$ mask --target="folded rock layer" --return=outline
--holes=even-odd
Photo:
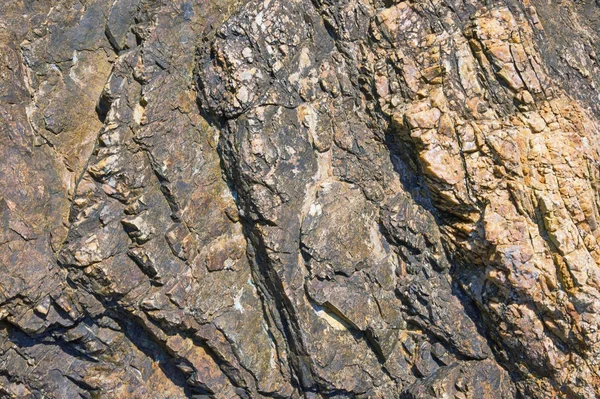
[[[595,50],[600,42],[600,7],[594,1],[548,2],[544,0],[339,0],[173,0],[14,0],[0,8],[0,315],[0,398],[592,398],[600,395],[600,183],[600,71]]]

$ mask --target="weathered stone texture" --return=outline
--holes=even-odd
[[[599,225],[600,127],[598,50],[600,9],[595,2],[444,0],[419,1],[347,0],[174,0],[14,0],[0,9],[0,397],[19,398],[591,398],[600,395],[600,229]]]

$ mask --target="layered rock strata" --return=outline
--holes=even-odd
[[[597,47],[600,8],[592,1],[557,4],[540,0],[465,1],[300,0],[218,1],[99,0],[50,2],[17,0],[0,9],[0,169],[0,271],[0,396],[10,398],[557,398],[590,398],[600,395],[598,174],[600,162]]]

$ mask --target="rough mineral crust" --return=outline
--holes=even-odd
[[[600,177],[600,5],[597,1],[497,0],[4,0],[0,9],[0,398],[296,398],[512,398],[592,398],[600,396]]]

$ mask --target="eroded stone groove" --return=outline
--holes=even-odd
[[[0,318],[0,398],[43,398],[591,398],[599,395],[598,292],[598,69],[596,55],[600,9],[595,2],[500,1],[266,0],[241,1],[155,0],[16,0],[0,7]]]

